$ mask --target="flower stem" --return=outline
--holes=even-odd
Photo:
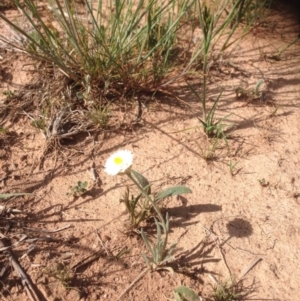
[[[164,250],[167,244],[168,236],[168,230],[166,226],[165,220],[162,215],[159,209],[155,203],[155,201],[153,201],[149,195],[136,179],[132,176],[131,169],[129,169],[125,171],[126,174],[134,183],[140,190],[143,195],[152,205],[156,212],[158,216],[164,231],[165,237],[164,246]]]

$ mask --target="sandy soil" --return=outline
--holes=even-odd
[[[230,58],[221,62],[212,70],[208,96],[213,100],[224,89],[217,113],[219,117],[226,117],[226,123],[233,126],[228,139],[228,147],[221,143],[208,161],[204,157],[210,154],[210,145],[203,133],[196,116],[201,114],[201,107],[185,86],[178,96],[188,104],[171,99],[162,98],[155,103],[146,101],[141,123],[120,128],[116,131],[102,130],[96,133],[84,135],[66,145],[58,155],[47,156],[43,166],[38,165],[46,143],[40,131],[32,126],[25,107],[26,87],[33,75],[28,66],[29,61],[20,54],[1,48],[0,86],[1,92],[1,105],[7,101],[7,96],[2,93],[9,90],[15,93],[22,87],[22,97],[13,100],[23,109],[16,114],[3,115],[2,125],[8,130],[0,135],[0,192],[31,191],[33,196],[19,197],[0,202],[8,208],[20,209],[22,213],[2,212],[0,227],[1,233],[7,237],[6,244],[10,246],[26,234],[26,240],[11,249],[38,292],[40,300],[115,300],[141,272],[145,265],[141,256],[146,250],[139,236],[127,236],[125,225],[128,219],[123,205],[119,201],[129,181],[123,176],[110,177],[104,171],[104,164],[109,155],[119,149],[130,149],[134,155],[133,167],[147,177],[157,189],[182,183],[192,189],[192,194],[166,200],[163,204],[164,212],[169,212],[171,223],[170,243],[179,241],[175,252],[176,260],[170,264],[174,270],[173,275],[166,271],[149,272],[128,291],[121,300],[172,300],[172,290],[181,284],[191,287],[205,300],[211,300],[213,277],[220,282],[226,282],[233,276],[246,296],[243,300],[299,300],[300,266],[299,240],[300,230],[300,159],[299,155],[300,131],[300,66],[299,41],[284,51],[277,61],[273,56],[289,44],[299,33],[299,26],[293,16],[285,12],[274,11],[265,27],[257,26],[235,50]],[[16,273],[9,266],[4,274],[0,274],[1,300],[26,300],[26,295]],[[260,79],[264,80],[262,98],[237,97],[234,88],[253,88]],[[88,192],[78,198],[67,195],[78,181],[88,181]],[[99,176],[94,182],[90,171],[93,166]],[[137,107],[126,112],[129,119],[134,117]],[[1,266],[7,265],[7,259],[0,251]],[[154,232],[154,225],[150,222],[149,235]],[[128,251],[118,259],[117,254],[123,250]],[[202,83],[194,83],[200,92]],[[232,175],[229,166],[236,163]]]

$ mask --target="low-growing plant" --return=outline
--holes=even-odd
[[[147,179],[142,175],[135,170],[131,169],[131,173],[130,177],[135,180],[137,180],[137,184],[140,184],[139,191],[142,187],[147,195],[147,198],[141,191],[135,196],[130,193],[130,189],[127,185],[125,193],[120,201],[125,204],[128,214],[129,212],[131,227],[135,229],[139,228],[142,222],[146,220],[153,215],[153,203],[156,205],[162,200],[167,197],[172,196],[178,195],[191,192],[187,187],[183,186],[178,186],[170,187],[162,191],[157,193],[153,193],[151,189],[151,185]]]
[[[76,186],[70,187],[70,191],[72,192],[66,194],[69,196],[73,196],[77,197],[82,195],[87,192],[88,181],[87,183],[87,181],[81,182],[83,181],[78,181]]]
[[[202,125],[205,133],[206,133],[209,138],[213,138],[222,139],[227,143],[225,132],[226,125],[222,122],[226,120],[229,115],[226,116],[218,119],[216,121],[215,114],[220,97],[222,93],[220,93],[218,97],[214,102],[213,106],[212,107],[206,116],[206,117],[205,121],[198,117],[198,119]]]
[[[31,121],[31,125],[36,128],[41,130],[45,135],[46,131],[46,120],[43,118],[37,118],[39,119],[34,119]]]
[[[91,107],[88,115],[92,121],[94,125],[98,126],[101,128],[105,127],[108,124],[110,116],[110,110],[108,105],[105,106],[101,104],[101,102],[97,105],[93,105],[95,106]]]
[[[77,288],[73,287],[72,288],[73,275],[73,271],[67,266],[63,263],[57,263],[52,267],[48,267],[43,270],[43,273],[55,279],[60,283],[61,283],[63,287],[67,290],[71,290],[71,289],[79,291]]]
[[[216,152],[220,147],[220,143],[219,139],[216,138],[210,139],[207,138],[207,141],[204,143],[198,143],[196,140],[196,143],[199,149],[201,157],[205,160],[207,161],[211,161],[217,158]]]
[[[231,280],[223,282],[218,282],[213,288],[213,296],[212,296],[214,301],[234,301],[241,300],[245,293],[243,293],[238,283],[236,283],[232,278]]]
[[[236,166],[239,162],[240,161],[234,162],[231,160],[230,159],[229,164],[230,173],[232,177],[236,175],[238,172],[239,171],[236,167]]]
[[[6,90],[2,93],[6,96],[8,97],[6,98],[12,98],[14,96],[14,92],[10,90]]]
[[[130,216],[130,220],[133,224],[134,227],[136,227],[149,216],[149,212],[153,209],[158,218],[154,218],[157,232],[157,238],[156,243],[152,243],[148,238],[145,232],[141,229],[141,235],[150,254],[150,257],[143,254],[143,257],[148,267],[154,270],[160,268],[170,260],[176,244],[173,244],[167,249],[168,241],[168,236],[170,229],[168,213],[164,219],[157,203],[167,197],[191,192],[191,190],[184,186],[177,186],[168,188],[156,194],[151,194],[151,186],[148,180],[143,175],[132,169],[133,154],[129,151],[125,150],[120,150],[110,156],[106,162],[105,167],[106,173],[113,176],[115,175],[122,174],[126,175],[133,182],[140,192],[137,197],[129,197],[129,193],[128,188],[123,200]],[[141,206],[140,203],[142,199],[147,200]]]
[[[273,103],[273,108],[271,112],[269,113],[269,117],[273,117],[277,116],[278,112],[278,111],[280,107],[277,103]]]
[[[129,213],[130,223],[131,229],[135,229],[139,228],[140,224],[148,218],[151,214],[151,203],[150,205],[148,199],[143,197],[142,193],[140,193],[136,196],[132,195],[130,195],[130,191],[128,185],[124,194],[120,201],[121,202],[125,204],[127,212]]]
[[[161,268],[168,269],[172,274],[173,270],[163,266],[168,262],[173,260],[172,255],[177,244],[178,243],[173,243],[167,250],[168,234],[170,230],[168,213],[166,215],[165,220],[160,222],[156,219],[155,220],[157,239],[156,237],[156,242],[151,242],[142,228],[141,235],[144,242],[151,256],[148,256],[142,252],[142,256],[146,264],[151,270],[155,270]]]
[[[258,100],[262,101],[264,96],[264,92],[262,88],[264,81],[263,79],[259,79],[253,88],[243,87],[239,87],[235,88],[235,93],[237,98],[243,98],[251,101]]]
[[[264,178],[260,178],[262,179],[258,179],[259,184],[263,187],[268,187],[270,183],[269,182],[269,181]]]
[[[176,301],[199,301],[201,300],[196,292],[190,288],[185,286],[178,286],[173,290],[173,294]]]
[[[201,97],[197,91],[187,82],[188,85],[190,89],[199,101],[202,102],[203,108],[203,118],[197,117],[200,122],[202,125],[204,131],[208,138],[212,138],[223,139],[226,143],[227,145],[227,140],[225,132],[225,129],[229,127],[228,125],[224,124],[224,121],[230,116],[228,115],[224,117],[223,117],[216,120],[215,115],[220,98],[222,94],[222,91],[218,96],[216,100],[215,100],[211,109],[207,112],[206,104],[205,101],[203,102],[204,97],[206,97],[204,94],[201,99]]]
[[[7,134],[8,130],[6,127],[2,126],[0,126],[0,134]]]

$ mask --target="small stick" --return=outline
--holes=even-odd
[[[27,276],[17,261],[13,256],[12,254],[9,254],[9,259],[14,269],[19,276],[30,300],[33,301],[39,300],[39,299],[34,290]]]
[[[53,242],[56,241],[56,240],[49,236],[45,236],[45,237],[36,238],[28,239],[24,240],[24,242],[29,243],[33,243],[39,241]]]
[[[16,272],[19,276],[28,296],[31,301],[38,301],[40,300],[35,292],[35,291],[30,281],[20,265],[13,255],[10,251],[6,250],[6,254],[9,259],[10,262]],[[5,246],[1,239],[0,240],[0,247],[5,247]],[[0,238],[4,238],[4,236],[1,232],[0,234]]]
[[[0,182],[8,178],[10,176],[5,175],[7,176],[5,176],[1,178],[0,177]]]
[[[143,276],[151,269],[147,268],[141,272],[128,287],[122,292],[116,300],[117,301],[119,301],[128,291],[129,293],[129,291]]]
[[[22,211],[17,209],[7,208],[5,207],[7,206],[4,206],[0,205],[0,211],[5,211],[7,213],[22,213]]]
[[[65,226],[61,228],[54,230],[49,230],[45,229],[43,230],[33,228],[23,227],[23,229],[24,229],[35,232],[44,233],[56,233],[62,231],[71,227],[71,225],[66,225],[68,226]]]
[[[113,257],[113,255],[106,247],[103,241],[97,231],[95,231],[100,242],[106,253],[108,257]]]
[[[249,265],[244,268],[240,274],[239,279],[238,283],[239,282],[240,282],[245,275],[260,261],[263,259],[260,257],[255,257],[249,264]]]
[[[9,250],[11,247],[12,246],[5,246],[0,248],[0,252]]]
[[[212,274],[208,274],[209,278],[210,278],[214,285],[218,285],[218,281],[216,279]]]
[[[217,248],[218,248],[224,264],[228,271],[230,276],[232,275],[229,267],[226,261],[225,255],[223,253],[222,248],[222,244],[224,244],[224,241],[221,245],[220,240],[220,239],[218,235],[214,234],[213,231],[203,226],[203,227],[213,238],[216,243],[217,241]]]
[[[79,268],[80,268],[94,261],[100,257],[102,256],[103,251],[98,251],[94,253],[86,258],[85,258],[78,263],[77,263],[70,268],[76,272]]]
[[[230,276],[232,275],[229,267],[225,258],[225,255],[223,254],[222,247],[221,248],[220,243],[218,239],[218,246],[217,246],[218,248],[224,263],[224,264],[228,271]]]

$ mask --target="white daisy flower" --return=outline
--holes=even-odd
[[[120,173],[124,173],[127,169],[131,167],[133,160],[133,155],[131,151],[125,150],[119,150],[110,156],[107,160],[105,164],[105,172],[109,175],[113,176],[118,174]]]

